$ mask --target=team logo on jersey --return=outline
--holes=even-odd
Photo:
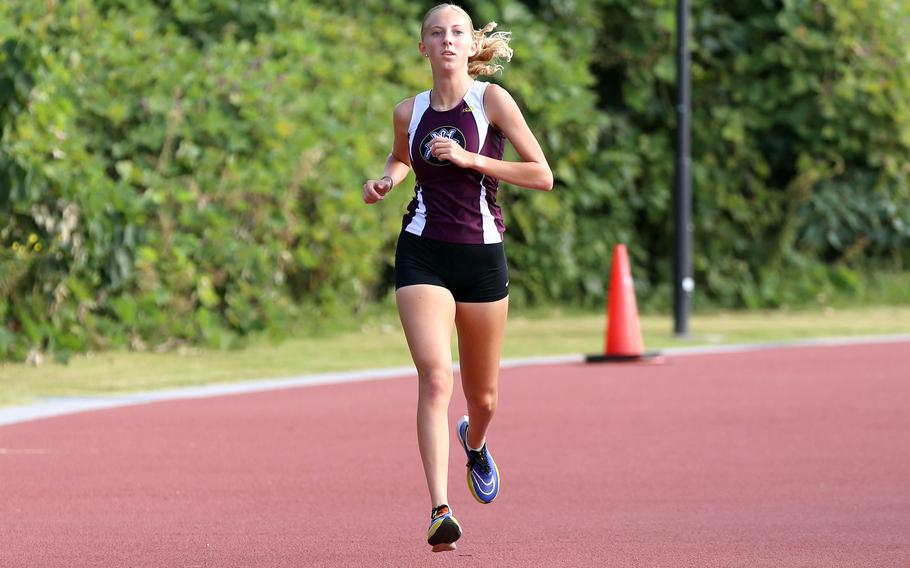
[[[452,163],[447,160],[440,160],[431,154],[430,149],[430,142],[437,136],[454,140],[458,144],[464,149],[466,146],[466,140],[464,134],[455,127],[449,126],[444,126],[435,129],[428,133],[421,143],[420,148],[421,154],[426,162],[433,165],[442,166]]]

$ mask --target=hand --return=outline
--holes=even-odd
[[[383,178],[376,180],[368,180],[363,186],[363,199],[366,204],[372,204],[384,199],[392,187],[391,178],[388,176],[383,176]]]
[[[442,161],[448,161],[461,168],[472,168],[476,158],[476,154],[467,151],[458,144],[455,140],[439,136],[436,136],[429,144],[429,148],[433,156]]]

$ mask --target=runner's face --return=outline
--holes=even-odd
[[[422,40],[419,47],[422,54],[428,57],[434,68],[451,69],[456,69],[467,65],[468,58],[476,53],[476,46],[474,42],[470,21],[459,11],[449,8],[444,8],[432,13],[424,25]]]

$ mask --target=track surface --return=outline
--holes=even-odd
[[[501,497],[489,507],[474,503],[465,485],[464,454],[452,444],[449,500],[466,533],[455,552],[433,555],[423,541],[429,506],[414,433],[415,381],[414,377],[131,406],[0,427],[0,563],[1,567],[444,566],[673,566],[910,566],[910,343],[783,349],[670,358],[662,365],[546,365],[502,370],[499,412],[488,440],[504,477]],[[465,406],[457,388],[451,411],[452,424]]]

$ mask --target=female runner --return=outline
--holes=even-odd
[[[480,75],[492,75],[502,68],[495,61],[511,59],[508,33],[494,32],[495,22],[475,31],[470,16],[458,6],[442,3],[428,11],[422,23],[419,51],[431,63],[433,88],[400,102],[393,111],[394,143],[381,177],[364,183],[363,198],[368,205],[379,202],[414,169],[416,177],[415,192],[403,220],[396,251],[396,300],[402,325],[418,374],[417,436],[432,507],[427,539],[434,552],[453,550],[462,530],[448,505],[447,482],[449,443],[447,412],[453,388],[451,337],[453,322],[457,331],[461,378],[468,414],[458,421],[455,431],[468,459],[467,468],[468,487],[477,501],[490,504],[499,494],[500,476],[485,439],[497,405],[499,364],[508,307],[508,273],[502,235],[505,229],[496,196],[499,181],[542,191],[552,190],[553,177],[542,150],[510,93],[497,85],[475,80]],[[513,145],[521,161],[502,161],[505,139]]]

